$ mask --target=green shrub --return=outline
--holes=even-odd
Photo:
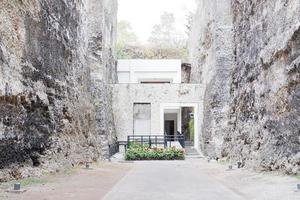
[[[144,146],[132,142],[126,152],[125,157],[126,160],[181,160],[185,159],[184,154],[184,150],[180,149],[177,149],[174,147],[166,149],[160,148],[149,148],[149,146],[148,145]]]
[[[190,120],[188,124],[188,130],[190,139],[192,139],[193,141],[194,137],[194,119],[190,119]]]

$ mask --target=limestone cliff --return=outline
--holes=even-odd
[[[221,155],[224,134],[228,131],[229,127],[227,127],[230,98],[230,77],[233,64],[233,46],[232,42],[233,38],[232,25],[232,18],[230,10],[230,0],[223,0],[221,1],[215,0],[209,1],[199,1],[198,8],[193,25],[190,38],[189,50],[190,52],[190,58],[192,65],[191,81],[194,83],[201,83],[204,88],[202,96],[204,97],[203,108],[203,116],[200,116],[201,122],[201,147],[204,153],[211,156],[217,156]]]
[[[191,37],[191,58],[193,63],[192,70],[195,76],[200,79],[205,86],[203,119],[202,134],[202,148],[206,155],[227,157],[234,161],[241,161],[247,166],[262,170],[278,170],[294,174],[300,172],[300,76],[300,5],[298,0],[230,0],[223,1],[199,1],[198,10]]]
[[[107,105],[111,97],[111,92],[107,84],[115,81],[115,72],[116,64],[114,52],[117,4],[115,0],[60,0],[56,1],[46,0],[1,0],[0,5],[0,140],[0,182],[8,179],[25,177],[29,175],[38,175],[46,171],[54,171],[75,165],[81,162],[102,159],[107,156],[107,144],[115,139],[114,132],[113,119],[110,111],[111,107]]]

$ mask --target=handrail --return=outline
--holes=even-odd
[[[109,149],[108,151],[109,157],[111,157],[115,154],[119,152],[119,144],[120,146],[119,142],[114,142],[116,143],[110,144],[108,145]]]
[[[181,134],[177,135],[131,135],[127,136],[127,143],[128,143],[127,147],[129,146],[130,142],[137,142],[141,144],[142,146],[145,144],[149,145],[150,147],[154,145],[156,146],[159,144],[164,144],[164,148],[167,148],[169,141],[169,146],[171,146],[171,142],[174,141],[178,141],[182,147],[183,148],[185,148],[185,136]]]

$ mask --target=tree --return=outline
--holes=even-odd
[[[156,54],[160,56],[158,57],[165,58],[174,58],[174,56],[177,56],[177,58],[185,58],[187,55],[186,44],[187,46],[187,39],[184,34],[183,34],[176,30],[175,23],[175,19],[174,14],[165,12],[161,16],[160,20],[160,24],[154,25],[152,30],[151,35],[148,40],[151,49],[155,49]]]
[[[124,48],[125,50],[127,46],[136,46],[139,44],[138,39],[138,38],[135,33],[134,33],[130,24],[128,21],[123,20],[119,22],[118,21],[117,34],[117,54],[118,58],[131,58],[124,52]]]
[[[164,12],[161,16],[159,24],[154,25],[152,30],[151,35],[148,40],[148,44],[141,45],[138,41],[138,38],[133,31],[129,22],[125,21],[120,21],[118,24],[118,32],[117,53],[118,59],[183,59],[183,60],[187,59],[187,38],[184,34],[176,30],[175,23],[175,18],[173,14]]]
[[[186,37],[182,34],[177,31],[175,27],[175,19],[174,14],[165,12],[161,15],[160,24],[154,25],[153,28],[151,35],[148,41],[150,44],[157,47],[158,46],[166,48],[171,48],[169,47],[176,48],[180,48],[186,45]]]

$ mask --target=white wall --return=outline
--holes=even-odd
[[[142,104],[136,103],[133,108],[134,116],[134,134],[137,135],[147,135],[151,134],[151,104]]]
[[[196,107],[195,115],[199,115],[198,111],[201,111],[203,106],[201,103],[203,95],[202,86],[198,84],[117,84],[113,85],[113,102],[114,118],[116,126],[116,130],[119,141],[123,141],[127,139],[127,135],[133,135],[133,107],[134,103],[151,103],[151,135],[163,134],[163,123],[164,111],[168,109],[177,109],[181,107]],[[201,125],[199,121],[197,132],[195,130],[195,136],[199,131]],[[199,120],[202,116],[200,117],[194,120]],[[177,121],[181,123],[181,120]]]
[[[172,83],[181,83],[181,60],[137,60],[133,59],[131,60],[118,60],[118,75],[119,83],[139,83],[142,81],[169,81]]]
[[[135,119],[134,122],[134,134],[137,135],[150,135],[151,133],[151,119]]]

